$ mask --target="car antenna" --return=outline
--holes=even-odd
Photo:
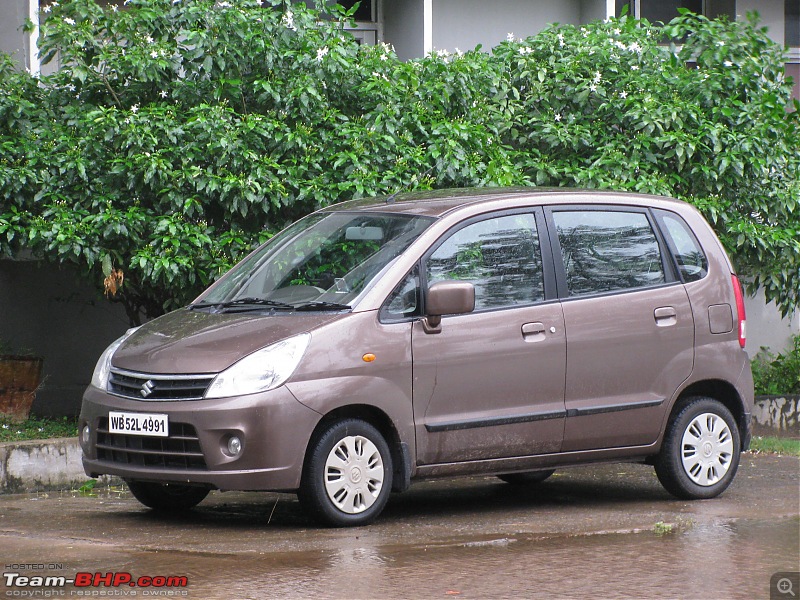
[[[420,180],[426,176],[435,168],[439,165],[439,160],[434,165],[427,169],[422,175],[418,177],[415,175],[412,179],[412,181],[407,184],[402,185],[398,190],[386,198],[385,203],[388,204],[393,204],[396,198],[403,190],[407,188],[413,183]]]

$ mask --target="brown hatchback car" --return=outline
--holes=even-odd
[[[546,479],[557,468],[604,461],[638,461],[652,464],[665,489],[681,498],[711,498],[725,490],[736,473],[741,451],[749,446],[753,385],[745,345],[745,317],[741,286],[720,243],[698,211],[683,202],[659,197],[594,191],[518,189],[440,191],[345,202],[304,217],[252,253],[190,305],[128,332],[102,354],[84,398],[80,421],[83,464],[88,475],[112,474],[124,478],[137,500],[156,510],[183,510],[198,504],[211,489],[296,491],[307,510],[324,523],[340,526],[366,524],[377,518],[392,491],[403,491],[416,479],[467,474],[494,474],[511,484],[532,484]]]

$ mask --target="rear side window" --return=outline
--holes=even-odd
[[[702,279],[708,273],[708,261],[697,240],[685,222],[675,214],[666,212],[659,212],[660,221],[671,250],[674,255],[679,271],[684,282],[690,282]]]
[[[592,210],[576,210],[572,211],[554,211],[552,214],[558,237],[566,276],[566,283],[570,296],[580,296],[653,286],[665,282],[663,263],[657,239],[646,214],[639,212]]]
[[[468,225],[449,236],[432,254],[426,262],[426,273],[428,285],[443,280],[464,280],[474,284],[476,297],[475,310],[531,304],[544,299],[544,282],[540,249],[535,217],[530,212],[489,218]]]

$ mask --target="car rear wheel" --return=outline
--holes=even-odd
[[[498,475],[499,479],[507,483],[515,485],[531,485],[543,482],[551,476],[556,471],[552,470],[539,471],[518,473],[513,473]]]
[[[699,499],[715,497],[724,491],[732,481],[738,468],[741,448],[739,431],[734,418],[729,410],[717,400],[705,397],[693,397],[685,400],[677,407],[670,420],[661,451],[655,462],[656,474],[666,490],[677,497],[684,499]]]
[[[191,509],[202,501],[208,494],[210,490],[203,487],[192,486],[177,484],[162,484],[156,483],[127,480],[125,481],[134,497],[142,504],[152,509],[165,512],[176,512]]]
[[[323,524],[337,527],[366,525],[374,520],[380,513],[388,500],[392,485],[392,460],[388,445],[378,430],[368,423],[354,418],[332,423],[316,437],[308,453],[298,496],[304,508]]]

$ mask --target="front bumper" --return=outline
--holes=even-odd
[[[90,428],[89,443],[81,441],[84,471],[91,477],[107,474],[129,479],[154,482],[195,484],[223,490],[255,490],[292,491],[299,487],[306,447],[321,416],[298,401],[284,386],[268,392],[233,398],[189,401],[141,401],[114,396],[91,386],[85,393],[79,422],[80,432],[88,424]],[[170,426],[170,439],[105,433],[109,411],[167,414]],[[233,457],[227,449],[227,442],[233,434],[242,440],[242,452]]]

